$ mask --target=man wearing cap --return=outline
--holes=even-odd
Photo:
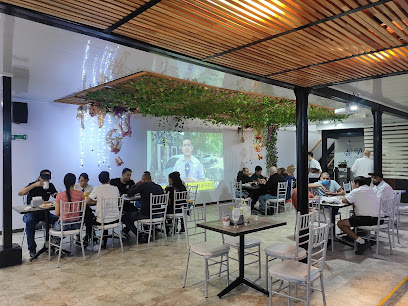
[[[18,193],[19,197],[27,194],[27,204],[30,205],[32,198],[37,196],[41,196],[44,201],[48,201],[51,195],[55,197],[57,193],[55,186],[48,181],[51,179],[51,172],[46,169],[40,172],[40,175],[36,181],[30,183],[25,187],[21,189]],[[23,220],[26,224],[25,230],[30,257],[32,257],[36,254],[35,231],[36,225],[41,221],[45,221],[46,215],[42,212],[31,212],[23,215]],[[52,225],[60,218],[48,212],[49,223]]]
[[[370,172],[374,172],[374,166],[373,161],[370,157],[370,151],[366,149],[363,153],[363,157],[362,158],[358,158],[354,163],[351,169],[351,170],[354,174],[355,177],[359,176],[368,177]]]
[[[383,174],[379,172],[368,173],[371,177],[371,180],[374,186],[373,187],[374,190],[380,200],[386,200],[394,198],[394,192],[391,186],[383,180]]]

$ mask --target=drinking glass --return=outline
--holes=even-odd
[[[239,220],[240,216],[240,209],[238,208],[234,208],[232,212],[232,220],[234,223],[234,228],[237,228],[237,224]]]
[[[85,198],[89,197],[89,193],[90,192],[86,191],[85,190],[84,195]]]
[[[248,222],[251,215],[251,210],[249,206],[245,206],[247,207],[244,207],[243,211],[243,215],[245,224],[246,227],[248,224]]]

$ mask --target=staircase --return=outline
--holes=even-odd
[[[334,141],[329,148],[328,147],[328,153],[328,159],[327,157],[328,163],[327,171],[329,174],[331,179],[334,179]],[[321,164],[321,159],[319,161]]]

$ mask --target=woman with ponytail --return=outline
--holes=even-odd
[[[175,192],[187,191],[185,186],[183,182],[180,177],[180,173],[176,171],[171,173],[170,173],[168,178],[169,184],[165,189],[165,193],[169,193],[169,203],[167,209],[167,213],[169,214],[173,214],[174,207],[173,203],[174,199],[174,192],[177,191]],[[183,220],[181,218],[181,228],[179,232],[180,233],[185,232]],[[187,206],[187,202],[186,201],[185,206]],[[171,224],[170,220],[168,223]]]
[[[55,214],[61,218],[55,223],[54,228],[56,230],[61,230],[61,219],[65,221],[67,217],[63,212],[61,217],[61,209],[60,205],[61,201],[64,202],[77,202],[85,200],[83,192],[82,191],[74,190],[76,180],[76,176],[71,173],[67,173],[64,178],[64,183],[66,190],[62,192],[58,193],[55,199]],[[64,226],[64,230],[73,230],[79,228],[80,224],[75,224],[69,228]],[[71,220],[73,216],[70,216]]]

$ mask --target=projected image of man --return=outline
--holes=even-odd
[[[204,173],[203,168],[200,161],[195,157],[192,154],[194,147],[192,143],[190,138],[184,138],[182,146],[182,151],[184,156],[179,158],[176,163],[174,167],[174,171],[178,171],[182,180],[187,181],[202,181],[206,179]]]

